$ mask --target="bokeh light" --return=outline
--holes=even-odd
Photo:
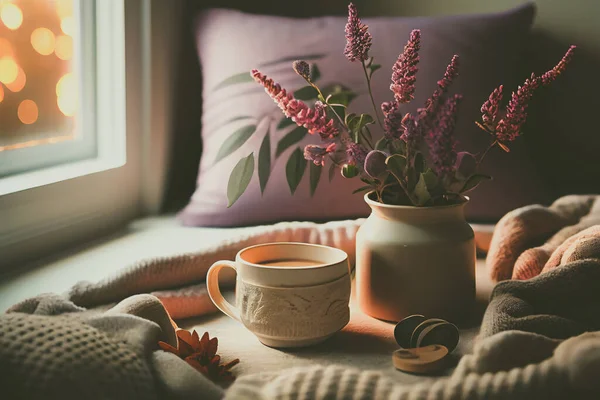
[[[37,28],[32,32],[31,37],[31,43],[34,49],[39,53],[43,55],[49,55],[53,53],[55,49],[55,37],[53,33],[49,29],[45,28]]]
[[[71,60],[73,53],[73,41],[71,37],[66,35],[61,35],[56,38],[55,47],[55,53],[58,58],[62,60]]]
[[[13,48],[11,44],[7,39],[3,38],[0,37],[0,58],[10,56],[12,57],[14,55]]]
[[[5,84],[9,84],[15,81],[18,75],[19,68],[15,61],[10,57],[5,57],[0,60],[0,82]]]
[[[23,100],[18,107],[18,117],[20,121],[24,124],[32,124],[37,121],[38,117],[38,109],[37,105],[34,101],[30,100]]]
[[[77,83],[72,73],[68,73],[61,77],[56,86],[57,103],[60,111],[66,116],[73,116],[77,109],[78,96]]]
[[[73,0],[55,0],[56,7],[56,11],[59,17],[62,18],[72,16],[73,12]]]
[[[75,29],[75,21],[73,17],[71,16],[67,16],[69,17],[62,18],[61,21],[61,29],[64,34],[71,36],[73,36]]]
[[[26,83],[26,75],[22,68],[18,66],[18,73],[16,79],[10,83],[5,84],[9,90],[16,93],[16,92],[20,92],[24,87]]]
[[[14,30],[18,29],[21,25],[23,21],[23,15],[21,9],[15,4],[8,3],[1,6],[0,11],[0,18],[4,24],[8,29]]]

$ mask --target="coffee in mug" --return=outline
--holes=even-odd
[[[248,329],[256,335],[263,344],[273,347],[302,347],[322,342],[345,326],[349,320],[350,279],[348,258],[346,253],[341,250],[326,246],[301,243],[284,242],[262,244],[246,248],[237,253],[235,262],[229,261],[220,261],[211,266],[207,275],[207,287],[210,298],[219,309],[232,318],[239,321]],[[218,285],[218,272],[225,267],[233,268],[237,273],[236,286],[236,307],[223,298]]]

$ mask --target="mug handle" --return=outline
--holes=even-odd
[[[206,283],[208,293],[210,298],[217,308],[231,318],[240,322],[241,322],[239,310],[225,299],[220,291],[218,277],[219,273],[222,268],[227,267],[234,269],[237,274],[237,270],[235,262],[229,261],[218,261],[211,266],[207,272]]]

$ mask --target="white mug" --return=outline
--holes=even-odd
[[[216,307],[230,317],[240,322],[255,335],[264,344],[271,347],[302,347],[322,342],[344,327],[349,321],[349,302],[351,286],[348,257],[344,251],[326,246],[301,243],[283,242],[262,244],[245,248],[237,253],[235,261],[219,261],[212,265],[207,274],[207,287],[209,295]],[[225,300],[220,291],[218,281],[219,271],[226,266],[237,271],[236,288],[236,307]]]

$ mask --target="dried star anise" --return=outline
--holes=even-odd
[[[232,381],[235,379],[231,372],[231,368],[239,363],[239,358],[222,365],[220,356],[216,354],[218,346],[218,339],[215,337],[210,340],[208,332],[204,333],[201,339],[195,330],[191,333],[183,329],[177,329],[178,347],[176,348],[164,342],[159,341],[159,347],[163,350],[175,354],[186,361],[190,365],[213,381]]]

